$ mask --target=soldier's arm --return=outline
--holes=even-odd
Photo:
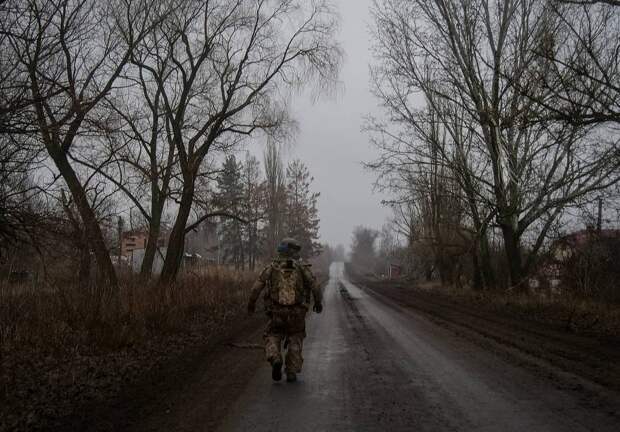
[[[256,303],[261,293],[267,284],[268,278],[269,280],[269,275],[270,267],[266,267],[261,273],[259,277],[253,285],[251,289],[250,297],[248,305],[248,310],[250,313],[255,311]]]
[[[309,268],[304,266],[303,269],[304,281],[306,285],[306,289],[309,289],[312,293],[313,298],[315,303],[322,303],[322,293],[315,277],[312,273]]]

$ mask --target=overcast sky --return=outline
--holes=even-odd
[[[345,89],[333,100],[322,100],[312,103],[308,98],[298,98],[293,105],[294,114],[299,123],[299,132],[295,145],[290,151],[290,157],[299,157],[307,163],[314,178],[314,190],[321,192],[319,207],[321,219],[321,241],[349,246],[353,227],[357,225],[365,225],[379,229],[390,213],[380,202],[383,196],[372,192],[373,174],[368,172],[361,166],[361,162],[373,160],[377,154],[370,145],[368,138],[361,130],[364,115],[378,111],[376,99],[370,94],[368,65],[371,60],[368,27],[371,22],[369,10],[370,0],[337,0],[342,18],[340,40],[346,55],[340,77]]]

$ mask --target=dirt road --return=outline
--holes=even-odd
[[[325,292],[325,309],[321,315],[311,314],[308,321],[308,337],[304,346],[305,365],[299,381],[292,384],[271,382],[270,367],[264,362],[260,343],[264,319],[258,313],[253,318],[239,321],[239,327],[212,348],[188,358],[183,367],[177,361],[162,373],[162,378],[128,396],[122,410],[112,409],[107,421],[90,419],[89,427],[62,429],[104,432],[119,430],[139,432],[170,431],[271,431],[352,431],[356,432],[379,431],[620,431],[620,399],[618,382],[601,387],[602,380],[616,380],[620,347],[583,341],[567,334],[562,337],[546,331],[538,332],[496,315],[486,315],[388,284],[370,288],[354,285],[343,273],[343,265],[334,264]]]
[[[341,265],[334,265],[325,294],[325,312],[321,315],[312,315],[308,323],[309,332],[305,348],[305,365],[300,381],[294,384],[272,383],[268,366],[261,367],[229,410],[219,430],[225,431],[470,431],[620,431],[620,407],[614,398],[595,403],[578,388],[568,389],[494,353],[423,316],[411,308],[404,307],[386,298],[362,290],[346,279]]]

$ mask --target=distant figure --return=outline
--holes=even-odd
[[[301,245],[294,239],[285,237],[277,248],[278,256],[261,273],[252,290],[248,306],[248,314],[254,313],[256,302],[263,289],[267,287],[264,296],[265,310],[270,320],[264,334],[265,348],[265,354],[272,367],[272,378],[276,381],[281,380],[283,360],[281,351],[283,345],[288,348],[285,361],[287,382],[295,382],[301,369],[303,361],[302,352],[303,340],[306,336],[305,329],[305,319],[312,295],[314,300],[313,311],[317,313],[322,313],[322,294],[308,265],[303,265],[300,260]]]

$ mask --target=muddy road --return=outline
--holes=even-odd
[[[168,404],[129,429],[139,430],[212,431],[481,431],[620,431],[620,407],[618,393],[562,371],[526,366],[517,354],[509,355],[479,341],[398,299],[353,284],[343,273],[343,265],[334,264],[325,293],[325,309],[321,315],[311,314],[308,321],[308,335],[304,349],[304,369],[297,383],[272,382],[268,365],[263,360],[259,347],[261,330],[258,326],[245,335],[239,335],[221,355],[212,358],[201,373],[179,388],[174,395],[161,395]]]

